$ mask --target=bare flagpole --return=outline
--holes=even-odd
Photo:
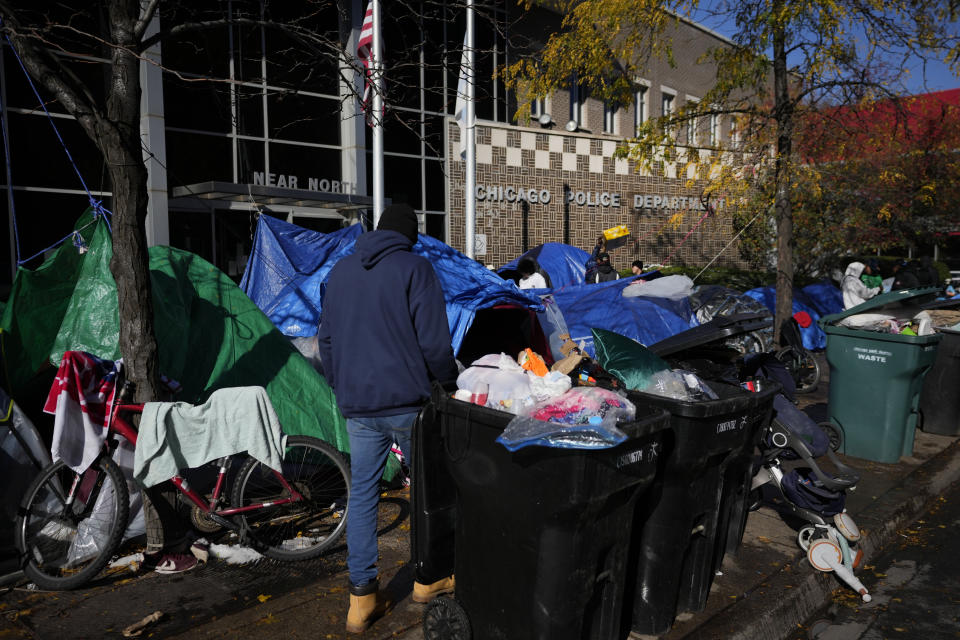
[[[373,82],[372,109],[373,113],[372,126],[373,156],[372,160],[373,182],[373,210],[374,229],[378,225],[381,214],[384,208],[383,129],[384,104],[383,97],[383,68],[381,34],[381,21],[380,0],[372,0],[373,12],[373,41],[372,45],[373,59]]]
[[[475,257],[476,186],[475,113],[475,76],[474,23],[475,13],[473,0],[467,0],[465,47],[467,56],[469,79],[467,83],[466,110],[466,123],[462,135],[466,135],[465,200],[465,255],[471,258]]]

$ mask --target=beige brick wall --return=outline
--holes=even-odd
[[[705,212],[695,206],[682,207],[680,198],[699,201],[700,185],[687,186],[684,179],[636,173],[632,163],[612,159],[616,138],[545,129],[509,126],[492,123],[477,123],[477,185],[482,188],[509,187],[550,191],[550,202],[523,203],[478,198],[475,233],[487,235],[487,252],[480,259],[498,267],[539,243],[564,241],[565,185],[574,192],[620,194],[620,207],[569,203],[569,243],[589,251],[603,230],[622,224],[627,225],[637,242],[610,251],[615,268],[626,268],[635,258],[650,263],[704,265],[721,252],[734,235],[729,219],[721,215],[708,217],[683,241]],[[464,251],[465,223],[464,164],[459,157],[459,130],[453,120],[448,120],[448,182],[449,245]],[[635,194],[669,198],[678,208],[634,209]],[[720,256],[713,265],[745,268],[735,241]],[[527,247],[522,246],[525,217],[527,230]],[[678,213],[682,218],[676,226],[669,222]]]

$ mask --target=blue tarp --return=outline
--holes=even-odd
[[[352,252],[354,244],[361,231],[359,224],[328,234],[311,231],[269,216],[261,215],[258,224],[246,270],[240,285],[243,290],[285,335],[292,337],[306,337],[316,334],[322,307],[322,287],[336,261]],[[503,304],[513,304],[537,310],[542,308],[537,297],[521,291],[511,281],[506,281],[480,264],[432,237],[421,234],[413,252],[430,260],[439,278],[444,292],[453,348],[456,354],[477,310]]]
[[[549,276],[553,288],[558,288],[573,284],[583,284],[585,276],[585,264],[591,254],[579,248],[561,243],[555,243],[551,242],[540,245],[531,249],[519,257],[506,264],[497,271],[502,272],[510,270],[515,270],[520,259],[527,257],[534,259]]]
[[[826,279],[819,282],[803,287],[801,291],[806,297],[805,301],[817,311],[822,316],[829,315],[843,311],[843,300],[841,291],[837,285],[831,281]]]
[[[799,327],[804,347],[809,350],[817,350],[824,349],[826,345],[826,335],[817,323],[820,315],[809,297],[801,290],[795,290],[792,308],[794,314],[803,311],[809,314],[812,321],[807,328]],[[762,287],[749,290],[745,294],[763,303],[771,313],[775,314],[776,293],[774,287]]]
[[[633,277],[619,280],[605,283],[576,285],[555,289],[553,296],[564,317],[572,339],[578,343],[584,341],[588,354],[594,355],[591,328],[600,328],[610,330],[633,339],[645,345],[650,345],[698,325],[688,298],[675,301],[663,298],[637,297],[626,298],[621,295],[624,288],[632,282]]]

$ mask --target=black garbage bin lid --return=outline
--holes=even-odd
[[[760,313],[744,313],[730,316],[718,316],[708,322],[660,341],[647,347],[658,356],[664,357],[718,341],[725,338],[772,327],[772,319],[768,314]]]

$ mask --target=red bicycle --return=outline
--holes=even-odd
[[[233,481],[229,506],[226,500],[230,456],[218,460],[219,471],[209,500],[190,487],[180,475],[171,479],[174,485],[193,506],[193,519],[238,532],[241,544],[247,544],[269,558],[281,561],[297,561],[317,557],[334,545],[344,533],[350,486],[350,471],[341,454],[329,444],[310,436],[287,436],[280,473],[247,456]],[[129,417],[142,412],[144,404],[131,404],[135,385],[125,380],[107,423],[107,434],[103,452],[87,470],[78,474],[60,461],[46,467],[28,488],[16,525],[16,544],[22,556],[24,573],[41,588],[53,590],[74,589],[88,582],[102,571],[121,546],[130,515],[127,482],[112,455],[121,437],[136,445],[137,432]]]

